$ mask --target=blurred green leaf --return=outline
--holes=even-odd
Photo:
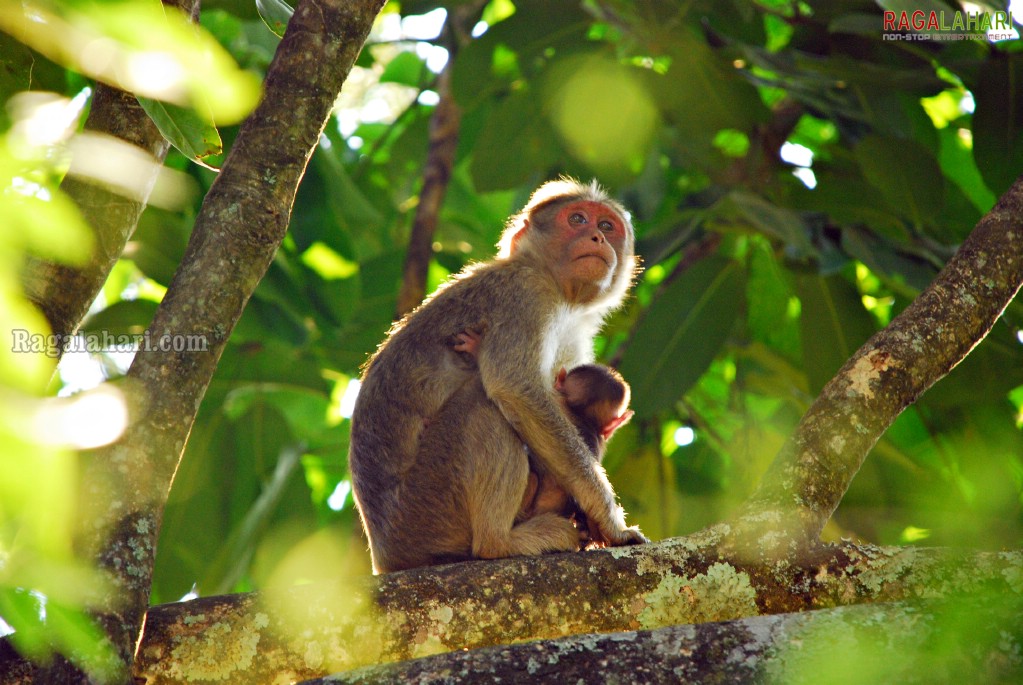
[[[472,160],[471,167],[476,186],[481,191],[506,189],[523,183],[554,163],[559,154],[553,143],[554,133],[545,122],[541,106],[542,102],[536,95],[526,92],[517,92],[500,101],[491,112],[477,142],[477,146],[490,151],[485,155],[475,155]]]
[[[794,258],[805,259],[814,255],[815,250],[811,243],[805,226],[800,216],[796,213],[772,203],[754,194],[740,191],[732,191],[724,201],[736,209],[741,217],[767,236],[782,240],[789,248]]]
[[[147,329],[158,307],[158,303],[151,300],[138,299],[134,300],[121,300],[89,316],[80,328],[82,332],[106,332],[112,335],[140,335]]]
[[[943,197],[943,181],[940,169],[935,159],[925,148],[912,140],[900,140],[871,135],[861,140],[855,149],[855,155],[865,177],[883,196],[891,208],[919,226],[934,218],[942,207]]]
[[[395,83],[416,88],[422,87],[424,77],[428,72],[425,63],[416,53],[409,51],[404,51],[395,56],[386,66],[379,79],[381,83]]]
[[[239,69],[224,50],[209,34],[195,26],[177,9],[167,9],[158,4],[124,0],[97,4],[79,3],[48,6],[41,3],[32,3],[13,11],[0,12],[0,28],[53,60],[128,91],[152,98],[168,100],[180,105],[209,107],[214,118],[222,123],[234,123],[244,117],[257,103],[260,93],[258,77]],[[85,60],[88,45],[100,40],[109,52],[104,60]],[[25,21],[28,12],[33,20]]]
[[[801,303],[800,326],[804,364],[810,383],[811,393],[817,393],[862,344],[874,333],[874,325],[863,306],[857,289],[841,274],[826,276],[801,274],[796,277],[797,293]]]
[[[1023,53],[992,51],[987,61],[979,71],[977,82],[972,88],[975,101],[975,110],[973,116],[973,155],[976,165],[988,188],[996,195],[1002,194],[1023,171],[1023,165],[1020,161],[1023,157]]]
[[[640,417],[649,417],[668,408],[692,386],[720,351],[744,305],[745,275],[741,266],[734,262],[720,257],[711,257],[698,262],[669,284],[652,303],[637,327],[619,366],[620,371],[632,386],[634,409]]]

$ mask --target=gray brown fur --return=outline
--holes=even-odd
[[[578,549],[578,533],[568,518],[551,513],[516,521],[530,470],[526,453],[505,454],[493,446],[519,438],[578,503],[599,535],[612,545],[645,541],[637,529],[627,527],[605,474],[561,408],[552,386],[556,371],[591,361],[592,339],[607,313],[621,303],[634,275],[633,236],[627,213],[595,187],[560,180],[540,188],[524,210],[509,221],[505,236],[520,235],[504,256],[466,269],[395,326],[367,365],[353,418],[349,460],[354,494],[368,536],[375,571],[385,572],[463,558],[488,558]],[[554,217],[564,204],[578,200],[602,203],[622,216],[627,232],[610,277],[565,287],[553,265],[548,247],[555,242]],[[453,336],[469,328],[486,333],[477,366],[451,348]],[[487,418],[464,425],[470,409]],[[483,408],[478,407],[481,391],[489,400]]]

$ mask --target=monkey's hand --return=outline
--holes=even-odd
[[[455,351],[469,353],[474,359],[478,358],[480,346],[482,341],[482,335],[471,329],[467,329],[455,335],[455,337],[458,342],[452,346]]]
[[[643,535],[637,526],[624,526],[624,512],[621,507],[615,507],[615,515],[612,521],[603,521],[598,524],[592,517],[588,520],[589,533],[594,546],[600,547],[632,545],[649,543],[651,541]]]

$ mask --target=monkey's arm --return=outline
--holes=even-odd
[[[630,544],[647,541],[637,528],[626,526],[622,509],[617,505],[613,490],[602,467],[595,459],[557,402],[551,375],[545,367],[540,346],[517,344],[522,339],[536,340],[543,337],[519,330],[523,335],[502,335],[501,326],[495,326],[494,330],[483,339],[478,358],[481,379],[488,394],[529,447],[533,454],[576,501],[589,520],[594,537],[615,545]],[[527,325],[537,317],[522,316],[517,318],[512,327],[517,329]]]

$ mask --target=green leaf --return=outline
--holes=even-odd
[[[743,307],[746,273],[738,263],[719,257],[712,257],[695,264],[669,285],[651,305],[638,326],[619,366],[622,374],[631,383],[634,409],[641,417],[650,417],[662,410],[667,409],[697,381],[721,349]]]
[[[283,415],[292,431],[299,438],[306,438],[314,432],[321,430],[328,413],[330,401],[326,394],[301,386],[294,386],[275,383],[246,384],[233,390],[225,398],[224,411],[231,420],[236,420],[251,409],[255,404],[264,403],[274,406]]]
[[[256,0],[256,8],[260,17],[270,30],[279,37],[283,37],[285,31],[288,23],[294,12],[293,8],[282,0]]]
[[[238,67],[226,50],[207,32],[190,21],[183,12],[150,2],[105,2],[101,3],[58,3],[45,6],[38,4],[31,7],[32,21],[26,21],[28,8],[0,11],[0,29],[57,62],[126,91],[149,97],[174,100],[177,104],[208,107],[218,121],[225,124],[238,122],[254,108],[260,97],[259,77]],[[103,43],[105,59],[86,59],[90,51],[74,49],[74,46]],[[154,79],[154,70],[161,75]]]
[[[89,332],[106,332],[112,335],[138,335],[144,332],[149,325],[158,307],[158,303],[143,299],[119,301],[88,317],[82,327],[82,331]]]
[[[540,99],[530,92],[515,92],[498,103],[490,113],[477,143],[477,150],[486,150],[485,154],[474,154],[471,164],[471,170],[478,191],[486,191],[510,188],[527,182],[556,162],[559,156],[557,146],[553,144],[554,135],[542,114]]]
[[[920,227],[935,217],[942,206],[944,182],[938,163],[928,150],[914,141],[869,135],[862,139],[855,149],[854,154],[866,179],[879,190],[891,208]]]
[[[801,352],[797,321],[790,305],[794,292],[788,275],[782,268],[766,240],[756,240],[751,246],[749,266],[749,276],[746,294],[749,303],[747,317],[749,327],[754,339],[763,343],[784,354],[788,360],[800,359]]]
[[[828,277],[806,274],[797,277],[797,291],[801,304],[800,328],[803,354],[804,368],[807,373],[811,392],[815,394],[825,385],[851,356],[874,332],[874,326],[856,287],[839,273]]]
[[[396,83],[416,88],[422,85],[424,75],[427,73],[425,62],[413,52],[406,51],[398,54],[388,63],[380,77],[380,83]]]
[[[202,115],[197,110],[138,96],[139,103],[157,126],[163,136],[188,159],[201,163],[205,159],[220,154],[223,150],[222,141],[218,130],[211,117]]]
[[[727,197],[745,220],[749,222],[765,235],[782,240],[793,251],[794,256],[801,259],[813,255],[815,250],[809,239],[806,228],[800,216],[795,212],[772,203],[752,193],[741,191],[734,191]]]
[[[978,83],[971,89],[975,99],[975,110],[973,116],[973,156],[986,184],[995,195],[1003,193],[1023,170],[1023,81],[1023,53],[1004,53],[1000,51],[992,51],[987,62],[979,68]]]
[[[960,136],[956,127],[948,126],[939,131],[940,150],[939,162],[944,175],[957,185],[979,212],[985,213],[993,207],[996,197],[986,185],[971,153],[970,147]],[[974,125],[974,140],[982,132]],[[1018,170],[1023,172],[1023,166]]]

